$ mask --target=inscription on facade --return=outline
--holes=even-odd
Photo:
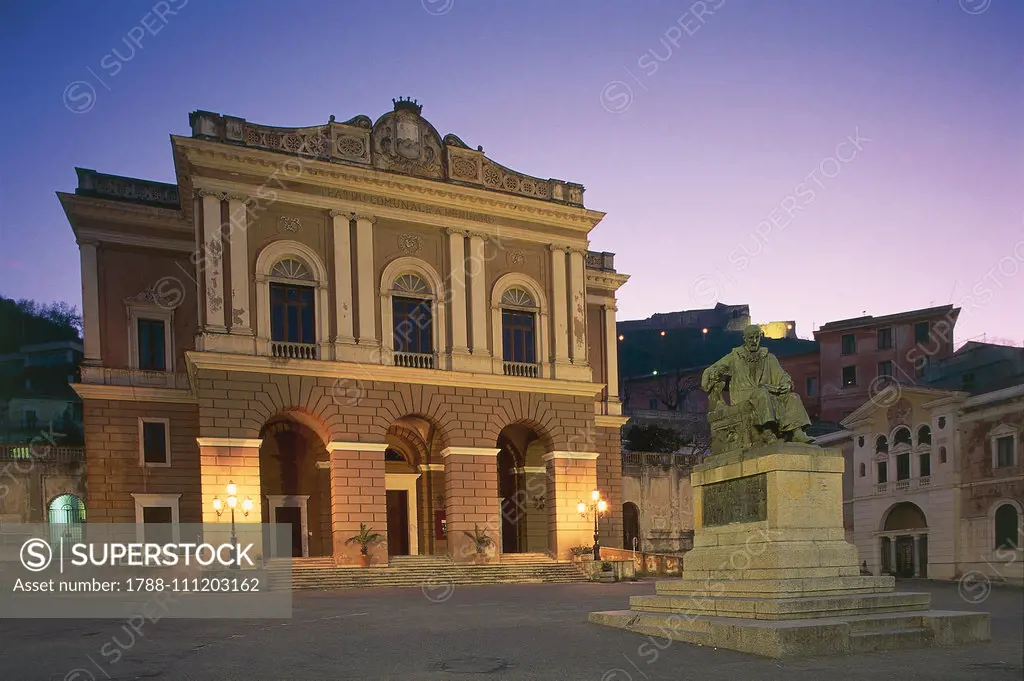
[[[434,214],[449,217],[487,223],[494,223],[493,216],[455,209],[427,205],[411,201],[360,193],[351,191],[333,188],[322,188],[323,195],[327,197],[351,201],[356,201],[386,207]]]
[[[717,526],[735,523],[763,521],[767,519],[767,481],[765,473],[707,485],[702,487],[703,526]]]

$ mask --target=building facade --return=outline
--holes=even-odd
[[[857,409],[886,381],[893,378],[903,383],[920,383],[931,363],[950,356],[953,352],[953,333],[960,309],[946,305],[878,317],[866,316],[827,323],[814,332],[820,348],[821,421],[837,423]]]
[[[596,488],[609,503],[603,542],[621,544],[620,406],[617,387],[615,293],[628,277],[614,272],[612,254],[588,252],[589,235],[604,214],[583,207],[583,186],[514,173],[450,134],[442,138],[413,101],[400,100],[375,122],[366,116],[305,128],[274,128],[199,110],[190,116],[192,137],[171,136],[176,184],[166,184],[80,171],[76,194],[58,194],[81,247],[85,358],[77,391],[83,397],[88,471],[88,508],[92,522],[196,523],[220,521],[212,503],[230,481],[252,508],[247,521],[291,526],[291,546],[264,546],[267,556],[331,556],[338,565],[357,562],[358,547],[344,543],[365,524],[385,538],[373,555],[379,565],[392,555],[449,553],[457,560],[472,560],[474,528],[486,529],[500,552],[540,551],[567,558],[570,546],[592,542],[592,522],[575,509]]]
[[[959,391],[892,384],[842,422],[847,430],[816,440],[824,446],[843,447],[848,451],[849,495],[846,500],[853,540],[872,573],[954,580],[973,571],[999,581],[1021,582],[1024,577],[1024,556],[1022,536],[1024,497],[1021,434],[1024,429],[1024,385],[975,394]]]

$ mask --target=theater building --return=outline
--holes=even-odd
[[[190,114],[191,137],[172,135],[173,185],[79,169],[76,192],[58,194],[81,251],[85,356],[76,390],[83,400],[87,469],[87,507],[90,521],[159,524],[175,536],[181,523],[230,522],[213,508],[230,481],[252,509],[241,521],[290,525],[291,545],[266,545],[267,556],[332,557],[338,565],[357,564],[359,547],[345,544],[363,522],[386,539],[371,551],[376,565],[394,555],[449,554],[457,561],[473,560],[473,542],[464,532],[486,528],[498,553],[543,552],[565,559],[571,546],[592,543],[593,521],[576,510],[597,488],[610,510],[600,524],[604,545],[621,546],[621,413],[616,375],[616,290],[629,278],[614,271],[612,254],[588,251],[589,236],[604,214],[584,207],[582,185],[520,174],[496,163],[454,135],[440,136],[413,101],[400,100],[375,122],[365,115],[306,128],[278,128],[201,110]]]

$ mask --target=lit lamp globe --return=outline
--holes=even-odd
[[[220,500],[218,496],[213,499],[213,507],[216,512],[220,513],[222,509],[222,500]]]
[[[247,497],[243,502],[243,511],[247,514],[252,510],[253,504],[252,499]]]
[[[607,509],[607,505],[606,501],[602,500],[601,499],[598,503],[597,508],[599,513],[604,513]]]
[[[583,502],[579,502],[577,507],[578,511],[580,514],[584,514],[586,511],[586,506]]]
[[[237,493],[237,487],[235,483],[229,482],[227,486],[227,494],[230,496],[235,496]]]
[[[227,499],[228,506],[233,509],[237,507],[237,497],[233,495],[229,495]]]
[[[599,491],[595,490],[592,493],[592,498],[595,502],[598,501],[600,496]]]

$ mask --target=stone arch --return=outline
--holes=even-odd
[[[315,320],[316,343],[322,347],[328,342],[328,320],[329,316],[328,293],[328,272],[320,256],[310,247],[294,240],[279,240],[271,242],[262,248],[257,257],[255,269],[256,291],[256,322],[257,350],[258,354],[267,355],[271,353],[270,297],[270,284],[280,279],[272,273],[274,266],[282,260],[295,259],[307,267],[313,279],[307,282],[315,289]]]
[[[900,445],[912,446],[913,441],[912,433],[909,427],[905,425],[900,425],[893,429],[890,439],[894,447]]]
[[[640,512],[638,506],[634,503],[628,501],[622,504],[623,522],[623,548],[631,551],[634,547],[634,537],[636,540],[636,547],[641,550],[644,548],[640,534]]]
[[[1016,550],[1024,546],[1024,531],[1022,531],[1022,521],[1024,521],[1024,509],[1018,500],[1007,498],[1000,498],[991,505],[989,513],[989,525],[992,529],[993,540],[990,545],[995,549],[1010,548],[1009,544]]]
[[[394,424],[405,419],[420,419],[434,428],[432,436],[436,441],[433,451],[439,451],[453,444],[465,444],[452,442],[449,434],[458,427],[458,414],[447,404],[446,395],[441,393],[436,386],[417,384],[399,383],[390,391],[387,398],[381,400],[371,426],[371,437],[383,438]],[[366,388],[373,388],[370,383]]]
[[[564,428],[557,423],[556,412],[552,405],[540,395],[533,393],[523,393],[517,392],[501,399],[495,411],[495,417],[488,422],[484,430],[484,438],[492,442],[496,440],[503,429],[510,425],[521,425],[533,430],[548,452],[567,444],[568,438],[565,434]]]
[[[886,532],[902,530],[924,529],[928,527],[924,511],[916,503],[904,501],[891,505],[882,515],[879,530]]]

